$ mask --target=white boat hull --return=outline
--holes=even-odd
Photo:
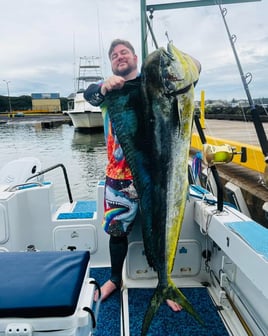
[[[100,111],[94,111],[74,112],[76,111],[70,112],[69,110],[68,114],[70,117],[75,128],[76,129],[92,129],[103,128],[103,122],[102,115]]]
[[[94,129],[103,128],[103,122],[102,113],[100,107],[97,107],[90,104],[84,99],[83,92],[77,92],[74,101],[74,108],[67,111],[67,113],[70,117],[74,126],[75,129],[80,130],[89,130]]]

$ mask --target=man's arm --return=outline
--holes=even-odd
[[[104,100],[104,96],[101,92],[101,84],[91,84],[84,92],[84,97],[91,105],[95,106],[99,106]]]
[[[86,89],[84,93],[84,97],[88,102],[94,106],[98,106],[104,101],[106,93],[114,90],[118,90],[122,88],[123,87],[125,83],[125,79],[124,78],[120,76],[112,75],[112,76],[108,78],[104,81],[99,83],[93,84],[92,84]]]

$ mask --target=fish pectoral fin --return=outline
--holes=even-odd
[[[204,322],[199,315],[194,309],[190,303],[180,290],[173,284],[171,284],[167,287],[163,287],[158,285],[152,297],[144,318],[143,322],[141,335],[146,336],[152,321],[161,304],[169,299],[179,304],[190,314],[202,325],[205,326]]]

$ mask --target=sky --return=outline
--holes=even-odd
[[[7,95],[8,89],[11,96],[31,95],[33,93],[59,93],[61,97],[66,97],[75,91],[80,56],[88,56],[100,57],[104,77],[111,75],[109,59],[107,53],[111,41],[116,38],[128,39],[134,45],[141,64],[140,0],[1,0],[0,23],[0,95]],[[168,43],[166,32],[177,48],[197,58],[202,63],[202,71],[196,89],[196,100],[200,99],[200,92],[204,90],[206,99],[218,99],[227,100],[247,98],[220,11],[219,5],[158,11],[153,12],[152,26],[159,47],[165,47]],[[249,84],[250,95],[254,98],[268,98],[268,0],[263,1],[223,5],[227,12],[225,17],[231,34],[236,36],[235,46],[244,75],[251,73],[253,78]],[[177,2],[172,0],[147,0],[147,5],[171,2]],[[155,50],[150,35],[148,41],[149,51]]]

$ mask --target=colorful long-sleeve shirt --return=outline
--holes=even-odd
[[[106,167],[106,175],[112,179],[123,180],[132,180],[133,178],[130,169],[116,135],[112,124],[109,118],[108,109],[107,105],[105,103],[105,97],[101,93],[101,88],[102,82],[98,82],[100,83],[92,84],[84,91],[84,97],[91,105],[96,106],[100,106],[102,110],[103,119],[104,123],[104,133],[107,149],[108,163]]]

